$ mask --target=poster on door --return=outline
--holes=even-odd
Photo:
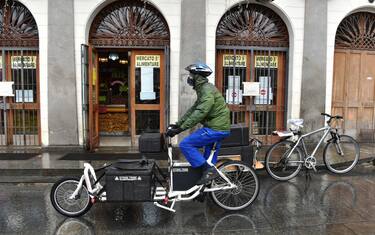
[[[242,102],[242,93],[240,80],[240,76],[234,76],[230,75],[229,77],[228,75],[228,88],[226,91],[226,103],[229,104],[241,104]]]
[[[159,68],[160,66],[160,55],[136,55],[135,58],[135,67],[146,67]]]
[[[260,76],[259,78],[260,92],[259,96],[256,96],[254,102],[254,104],[259,104],[257,105],[264,104],[272,104],[273,96],[271,84],[271,77],[267,76]]]
[[[236,55],[236,56],[229,54],[224,54],[223,57],[223,67],[231,67],[235,66],[236,67],[246,67],[246,55]]]
[[[16,90],[16,102],[18,103],[22,102],[26,102],[30,103],[34,102],[33,95],[33,90]]]
[[[255,56],[255,68],[278,68],[278,56]]]
[[[141,83],[140,100],[155,100],[156,98],[156,93],[154,90],[154,68],[160,68],[160,55],[136,55],[135,58],[135,66],[136,68],[140,68],[141,72]]]
[[[37,59],[37,57],[35,56],[11,56],[11,68],[14,69],[36,69]]]
[[[142,67],[141,70],[141,85],[140,100],[155,100],[156,98],[156,94],[154,91],[154,80],[153,76],[154,71],[152,67]]]

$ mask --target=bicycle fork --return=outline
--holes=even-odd
[[[334,145],[338,154],[341,156],[344,156],[344,154],[339,140],[337,140],[337,141]]]

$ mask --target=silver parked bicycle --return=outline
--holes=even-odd
[[[331,136],[324,148],[323,153],[323,157],[324,163],[328,170],[337,174],[343,174],[348,172],[354,168],[358,161],[360,156],[360,149],[359,145],[355,139],[349,136],[339,134],[337,128],[332,127],[332,121],[342,120],[343,116],[332,116],[323,112],[321,115],[328,117],[327,126],[321,128],[306,134],[302,134],[300,130],[303,126],[303,119],[291,119],[287,121],[292,127],[290,131],[276,131],[275,133],[281,137],[281,140],[270,147],[266,154],[266,158],[265,162],[267,171],[275,180],[286,181],[291,179],[297,175],[303,166],[307,168],[316,171],[316,167],[317,161],[315,156],[320,146],[329,134]],[[325,132],[311,154],[308,153],[304,139],[309,136],[316,134],[321,132]],[[292,140],[295,136],[299,138],[294,141]]]

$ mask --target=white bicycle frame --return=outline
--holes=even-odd
[[[212,162],[213,157],[216,151],[215,147],[212,149],[209,157],[206,163],[215,168],[221,177],[225,180],[226,184],[216,186],[212,188],[207,188],[202,185],[196,185],[185,191],[173,191],[173,167],[186,167],[191,165],[189,163],[179,162],[173,161],[172,147],[170,144],[168,147],[168,157],[170,178],[169,183],[169,190],[167,193],[164,187],[157,187],[155,192],[154,199],[154,205],[159,207],[170,211],[175,212],[174,206],[176,201],[184,201],[191,200],[197,197],[202,192],[211,192],[221,190],[226,190],[238,187],[230,181],[226,175],[219,171],[216,167]],[[89,194],[91,199],[94,200],[96,196],[98,197],[100,201],[106,201],[106,192],[103,192],[99,195],[97,195],[100,190],[104,188],[98,181],[93,188],[90,178],[91,176],[94,182],[97,182],[97,177],[95,171],[91,164],[87,163],[84,163],[84,172],[80,179],[76,189],[68,199],[74,199],[79,194],[84,182]],[[166,199],[171,202],[170,206],[166,206],[159,203],[156,201],[165,201]]]
[[[77,188],[69,198],[70,199],[74,199],[78,194],[82,188],[84,182],[89,193],[91,199],[95,198],[96,194],[104,187],[99,183],[101,182],[97,182],[94,188],[92,188],[92,184],[90,178],[90,174],[92,178],[96,183],[97,179],[96,174],[94,169],[91,164],[88,163],[84,163],[84,173],[81,177],[79,182],[77,186]],[[100,198],[102,201],[102,199],[106,200],[105,192],[104,191],[104,195],[98,195],[105,198]]]

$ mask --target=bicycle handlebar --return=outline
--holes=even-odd
[[[333,116],[329,114],[325,113],[321,113],[321,115],[329,117],[329,121],[328,119],[327,124],[330,124],[333,118],[334,119],[343,119],[343,117],[339,115]]]
[[[254,138],[251,138],[250,141],[250,143],[254,144],[253,143],[256,145],[256,144],[263,145],[263,142],[258,139]]]

